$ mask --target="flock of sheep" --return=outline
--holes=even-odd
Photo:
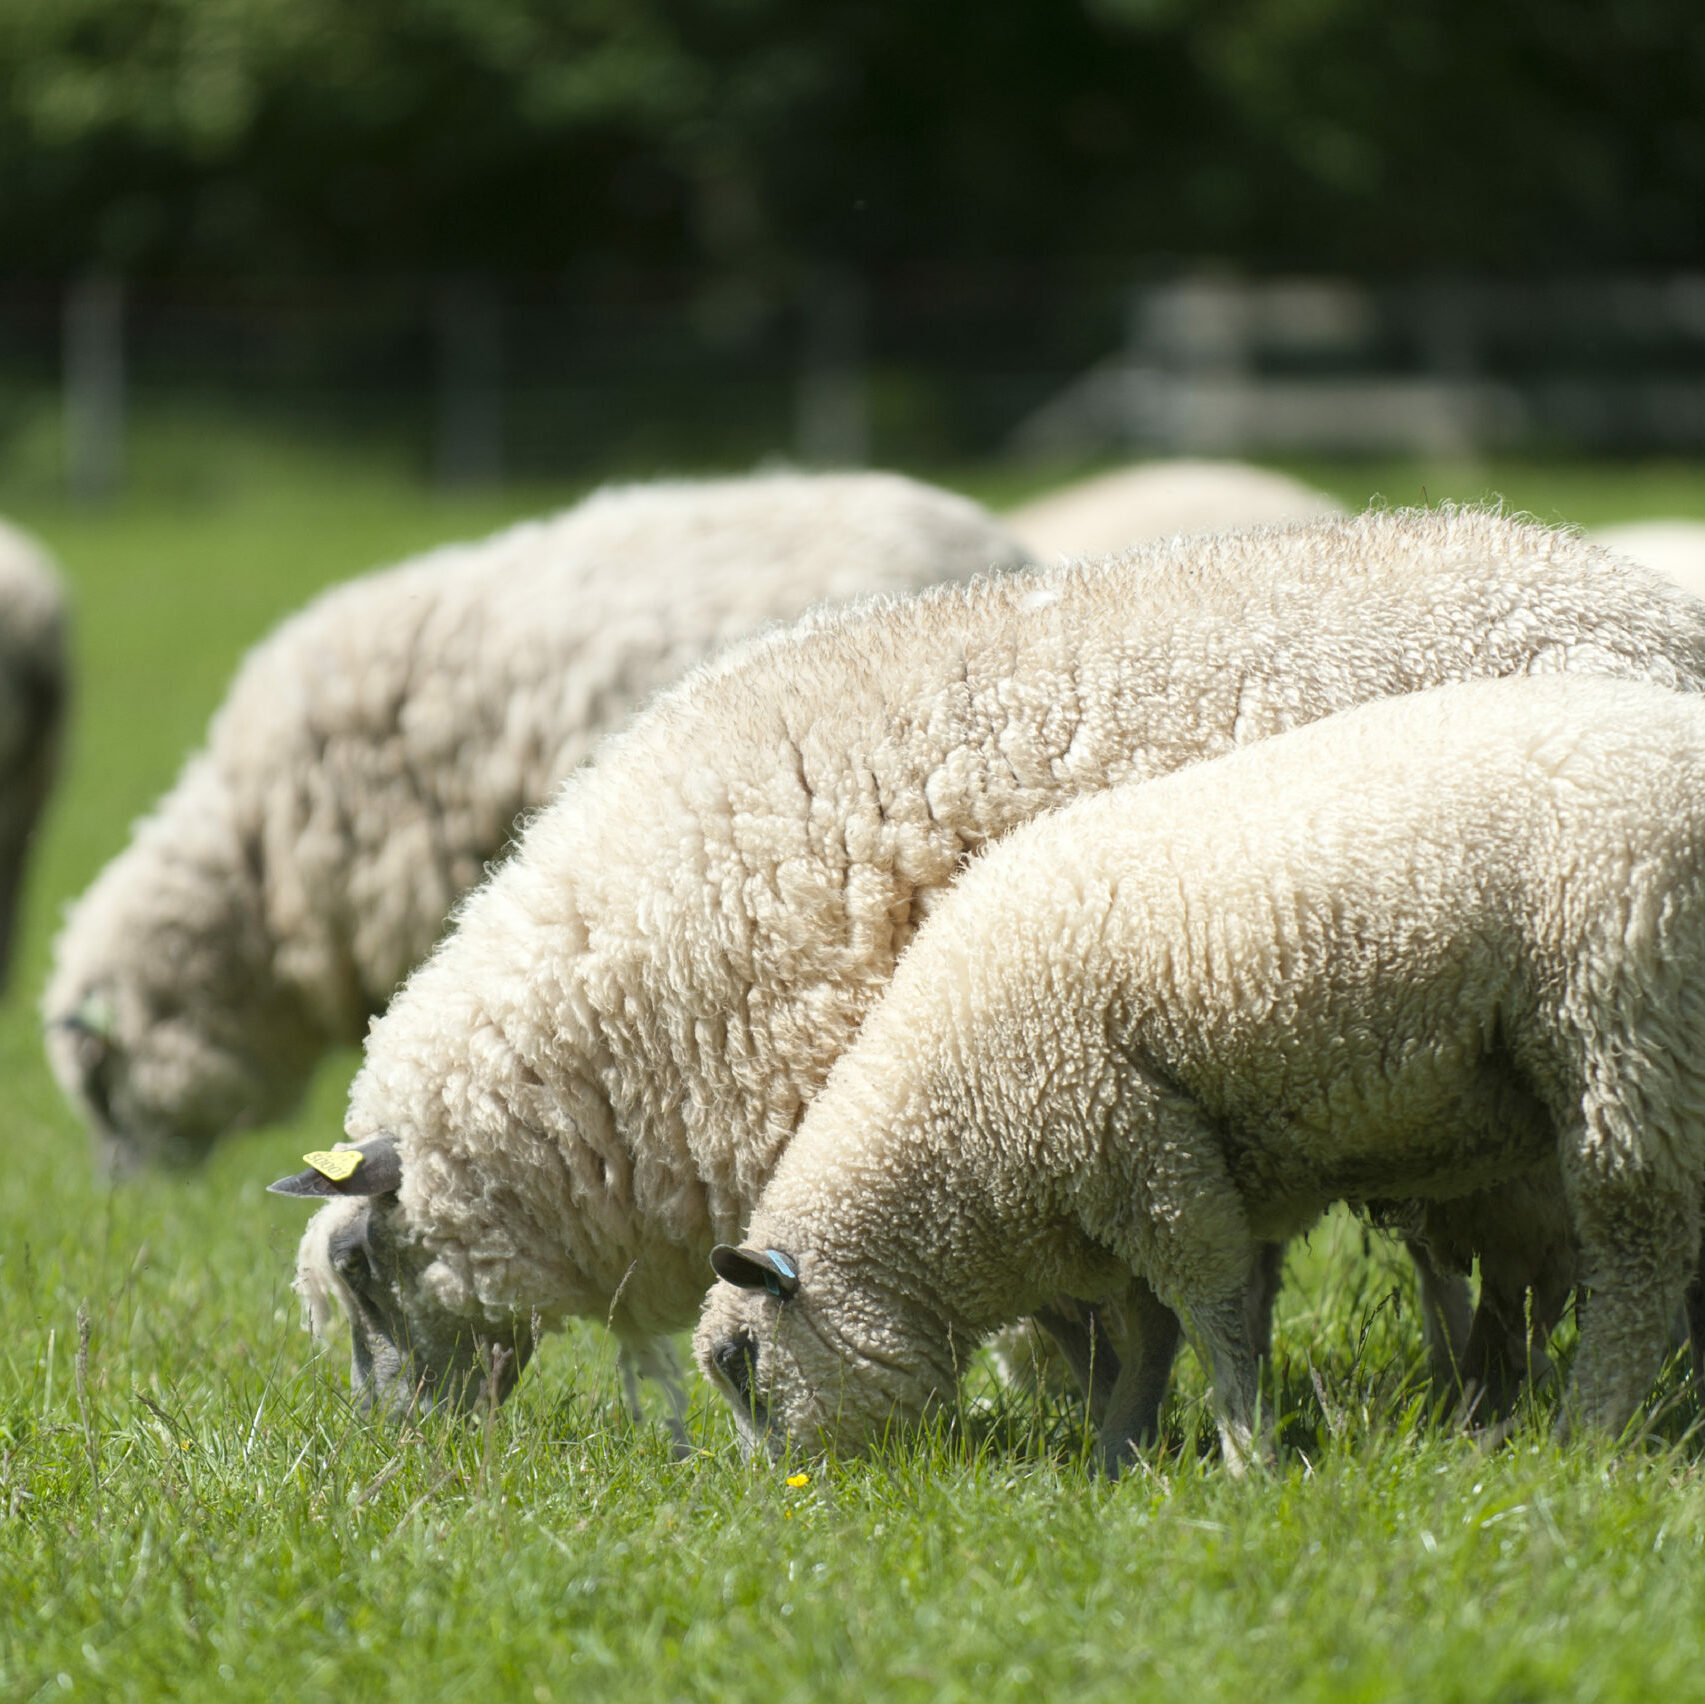
[[[1577,1288],[1581,1337],[1558,1426],[1619,1432],[1647,1395],[1685,1309],[1700,1373],[1705,1287],[1696,1281],[1705,1177],[1705,608],[1656,533],[1603,545],[1478,509],[1339,514],[1330,499],[1260,470],[1178,462],[1112,476],[998,519],[967,500],[894,475],[792,475],[608,489],[564,514],[338,586],[285,623],[245,659],[200,751],[65,920],[43,1004],[49,1060],[112,1168],[198,1159],[226,1132],[288,1114],[325,1049],[365,1038],[342,1141],[272,1189],[325,1200],[303,1237],[296,1280],[316,1331],[347,1316],[357,1399],[394,1414],[506,1395],[542,1332],[578,1316],[613,1328],[631,1403],[641,1375],[661,1380],[682,1446],[686,1397],[668,1339],[697,1320],[696,1355],[754,1448],[859,1450],[951,1398],[968,1354],[1003,1328],[1034,1321],[1081,1384],[1111,1475],[1154,1436],[1181,1335],[1204,1357],[1229,1467],[1270,1454],[1257,1395],[1285,1242],[1341,1200],[1402,1237],[1418,1268],[1432,1365],[1482,1420],[1506,1413]],[[39,551],[0,533],[0,932],[54,761],[66,684],[61,597]]]

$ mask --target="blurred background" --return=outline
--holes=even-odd
[[[0,0],[0,505],[107,504],[127,491],[204,501],[307,455],[452,490],[790,460],[972,471],[962,483],[1024,490],[1056,470],[1179,451],[1267,458],[1680,458],[1705,453],[1705,8],[1681,0],[1010,0]]]

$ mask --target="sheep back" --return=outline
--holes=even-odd
[[[1113,554],[1148,540],[1321,518],[1344,512],[1336,500],[1284,474],[1243,463],[1176,458],[1117,469],[1049,493],[1005,514],[1005,522],[1041,561]]]

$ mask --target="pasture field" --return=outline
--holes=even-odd
[[[977,1372],[954,1421],[867,1464],[811,1464],[801,1477],[739,1461],[725,1416],[696,1393],[697,1456],[673,1462],[660,1424],[634,1427],[619,1409],[610,1344],[593,1328],[552,1339],[504,1410],[395,1434],[350,1412],[342,1347],[314,1354],[288,1285],[303,1206],[263,1195],[264,1184],[336,1135],[353,1054],[330,1061],[292,1123],[228,1142],[203,1172],[103,1186],[41,1060],[34,1007],[56,918],[171,778],[245,646],[320,586],[439,539],[467,536],[574,494],[531,489],[446,502],[389,473],[297,454],[215,492],[156,492],[94,517],[38,505],[14,511],[59,552],[77,596],[81,693],[67,777],[38,849],[19,970],[0,1023],[0,1699],[709,1699],[733,1701],[1031,1699],[1635,1700],[1705,1697],[1705,1479],[1686,1386],[1669,1373],[1632,1448],[1553,1448],[1542,1397],[1505,1448],[1489,1454],[1434,1419],[1421,1377],[1411,1282],[1401,1259],[1341,1218],[1292,1255],[1274,1374],[1283,1463],[1270,1477],[1234,1484],[1217,1464],[1196,1365],[1184,1356],[1164,1453],[1111,1489],[1086,1470],[1082,1418],[1067,1402],[1008,1394]],[[1705,510],[1705,469],[1496,464],[1465,471],[1397,466],[1299,469],[1352,502],[1498,495],[1545,518],[1587,522]],[[1028,494],[1036,480],[976,470],[956,482],[999,504]]]

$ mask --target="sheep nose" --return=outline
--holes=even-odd
[[[716,1368],[742,1400],[749,1400],[757,1369],[757,1343],[750,1333],[742,1332],[717,1344],[712,1353],[712,1360]]]

